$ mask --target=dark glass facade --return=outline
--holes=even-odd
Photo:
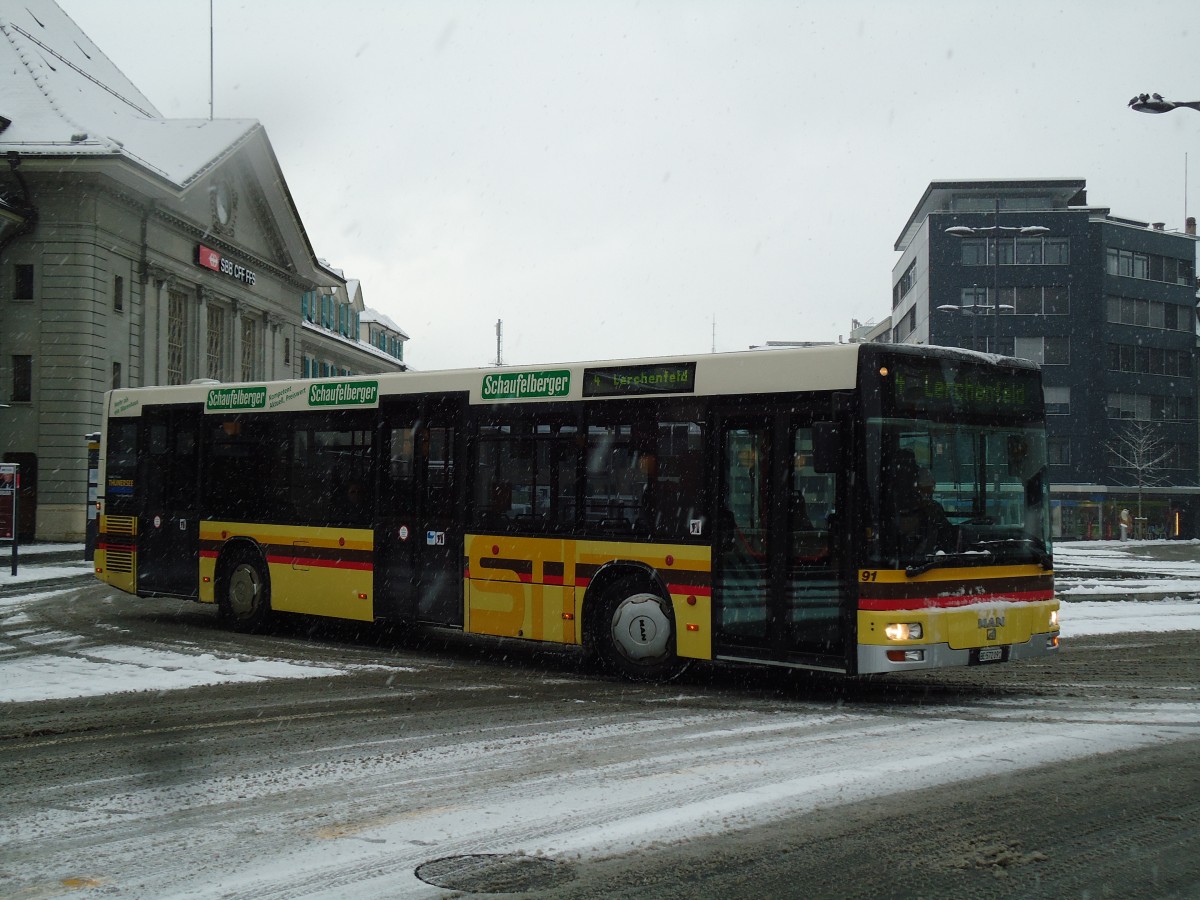
[[[1195,236],[1122,219],[1083,203],[1083,183],[1047,182],[1052,188],[1039,192],[1037,182],[991,183],[933,183],[896,247],[905,252],[893,273],[893,335],[899,341],[964,347],[1033,359],[1042,365],[1048,416],[1048,458],[1055,509],[1054,534],[1064,539],[1116,537],[1120,509],[1131,509],[1139,535],[1195,537],[1200,531],[1196,346]]]

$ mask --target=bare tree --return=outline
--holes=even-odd
[[[1109,439],[1107,446],[1110,456],[1110,465],[1117,477],[1126,479],[1126,484],[1137,487],[1137,517],[1142,518],[1143,489],[1163,484],[1167,480],[1166,465],[1174,451],[1161,436],[1157,427],[1152,423],[1141,421],[1127,421]]]

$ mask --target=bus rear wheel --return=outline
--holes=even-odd
[[[237,631],[254,632],[263,630],[269,622],[271,612],[269,575],[260,554],[247,548],[237,548],[222,560],[217,586],[217,601],[222,620]]]
[[[626,579],[614,584],[603,593],[594,636],[596,652],[604,668],[625,678],[641,681],[666,681],[679,675],[687,665],[676,656],[673,618],[668,602],[659,595]]]

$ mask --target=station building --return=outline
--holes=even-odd
[[[6,73],[0,101],[0,351],[0,458],[21,464],[21,540],[81,540],[86,528],[87,473],[85,435],[99,430],[102,393],[111,387],[178,384],[201,378],[228,382],[405,370],[402,331],[395,327],[385,347],[361,340],[364,318],[371,319],[359,286],[320,260],[314,252],[266,132],[256,120],[166,119],[52,0],[29,0],[0,9],[0,65]]]

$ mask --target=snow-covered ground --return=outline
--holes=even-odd
[[[1062,600],[1071,601],[1099,596],[1158,597],[1200,597],[1200,541],[1093,541],[1055,544],[1056,592]]]

